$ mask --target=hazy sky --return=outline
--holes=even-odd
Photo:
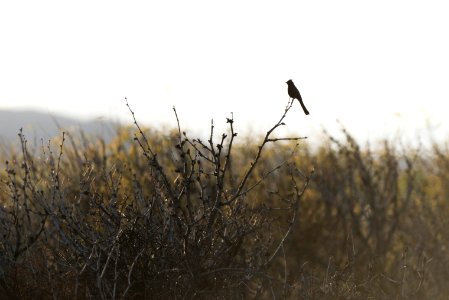
[[[291,79],[296,83],[311,114],[306,117],[297,102],[287,121],[291,131],[312,136],[323,126],[332,131],[339,127],[337,118],[359,137],[374,137],[399,134],[412,139],[419,133],[423,139],[431,133],[439,137],[449,132],[448,112],[449,88],[449,1],[382,1],[261,1],[60,1],[0,1],[0,108],[33,108],[52,113],[61,113],[86,118],[99,116],[116,118],[132,122],[123,100],[126,96],[140,119],[155,124],[162,123],[175,125],[172,109],[175,105],[183,124],[195,129],[207,129],[211,118],[220,124],[233,111],[238,126],[245,132],[248,126],[261,133],[279,118],[288,100],[286,80]]]

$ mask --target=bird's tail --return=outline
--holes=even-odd
[[[299,102],[303,110],[306,115],[309,115],[309,112],[305,106],[302,100],[298,99]]]

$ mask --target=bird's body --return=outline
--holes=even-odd
[[[309,115],[309,111],[307,109],[304,104],[301,96],[299,91],[294,84],[292,80],[289,80],[286,82],[288,86],[288,94],[291,98],[296,99],[298,100],[303,110],[306,115]]]

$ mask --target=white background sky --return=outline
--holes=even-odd
[[[287,121],[290,130],[312,138],[324,126],[332,132],[338,128],[337,119],[361,139],[398,135],[410,139],[431,135],[442,137],[449,132],[448,112],[449,88],[449,1],[383,1],[334,1],[193,1],[0,1],[0,108],[31,108],[85,118],[98,116],[116,118],[132,122],[123,100],[126,96],[140,120],[155,124],[163,123],[175,125],[172,109],[175,105],[182,122],[192,129],[207,129],[211,118],[222,124],[232,111],[241,133],[248,132],[248,126],[262,133],[279,118],[288,100],[286,81],[291,78],[296,83],[311,114],[306,117],[297,102]]]

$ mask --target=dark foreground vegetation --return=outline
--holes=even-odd
[[[28,145],[24,135],[20,134],[21,148],[3,155],[0,188],[0,299],[232,299],[271,298],[308,299],[445,299],[449,292],[449,152],[445,147],[437,146],[427,152],[400,148],[388,142],[363,148],[344,130],[344,140],[327,139],[318,149],[310,150],[300,137],[281,138],[275,135],[290,107],[290,103],[280,121],[265,135],[251,138],[236,136],[232,118],[227,120],[229,132],[217,136],[212,125],[208,140],[193,139],[179,127],[171,132],[159,132],[135,127],[118,129],[116,139],[107,144],[102,139],[78,137],[65,133],[59,138],[38,146]]]

